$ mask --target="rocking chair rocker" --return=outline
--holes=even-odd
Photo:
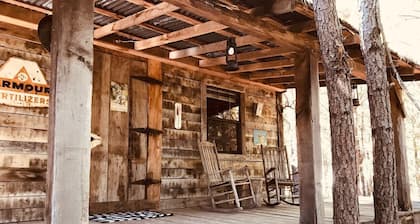
[[[274,147],[262,147],[261,149],[262,153],[264,170],[264,176],[266,185],[266,189],[267,199],[265,202],[267,205],[272,206],[278,205],[282,201],[288,204],[293,205],[299,206],[299,186],[296,180],[297,172],[292,174],[290,171],[288,158],[286,148],[280,149]]]
[[[252,200],[253,205],[256,205],[256,200],[247,166],[240,169],[228,169],[222,170],[220,167],[216,146],[212,143],[208,142],[202,142],[200,145],[200,154],[204,170],[208,178],[208,189],[213,209],[217,209],[220,204],[233,204],[237,209],[242,210],[241,202],[245,200]],[[241,189],[243,193],[248,193],[244,196],[238,193]],[[242,173],[241,177],[236,177],[236,174]]]

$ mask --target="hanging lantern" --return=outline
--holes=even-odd
[[[234,38],[230,38],[227,40],[226,55],[226,70],[229,71],[235,71],[239,69],[237,58],[237,49],[236,42]]]
[[[359,98],[358,89],[356,84],[352,84],[352,100],[353,106],[360,106],[360,102]]]

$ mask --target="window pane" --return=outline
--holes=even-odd
[[[240,93],[230,91],[213,87],[207,87],[207,135],[208,141],[217,143],[215,144],[219,152],[232,153],[241,153],[240,146],[241,148],[240,135],[241,137],[240,128]]]

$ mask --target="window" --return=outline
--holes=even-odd
[[[241,96],[240,93],[213,87],[207,87],[207,140],[210,142],[215,142],[219,152],[226,153],[238,154],[242,153],[241,130],[241,109],[240,100]]]

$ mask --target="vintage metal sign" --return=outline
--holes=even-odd
[[[48,107],[49,101],[49,95],[50,89],[44,76],[36,62],[26,60],[18,58],[12,57],[0,68],[0,104],[19,107]]]

